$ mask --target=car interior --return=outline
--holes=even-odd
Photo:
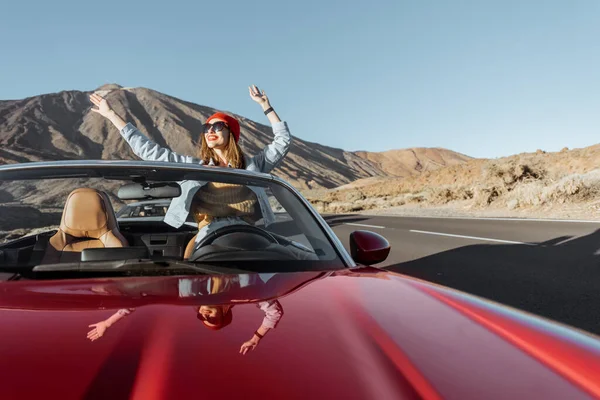
[[[31,267],[67,263],[87,263],[124,260],[139,260],[224,261],[291,261],[295,260],[314,261],[337,257],[330,244],[318,238],[322,233],[311,235],[314,223],[303,226],[302,218],[297,219],[293,216],[269,226],[268,230],[263,227],[260,220],[254,225],[232,225],[216,230],[195,244],[197,228],[188,223],[177,229],[165,223],[132,218],[118,221],[108,196],[104,191],[83,187],[72,190],[65,202],[58,230],[28,236],[0,245],[0,264]],[[148,199],[148,193],[143,191],[143,184],[129,184],[119,190],[119,198],[130,200]],[[162,187],[154,195],[159,199],[176,197],[181,192]]]

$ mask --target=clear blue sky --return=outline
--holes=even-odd
[[[600,0],[407,1],[211,1],[44,1],[10,0],[2,5],[0,73],[0,99],[14,99],[67,89],[90,90],[106,83],[147,87],[200,104],[235,112],[267,124],[258,106],[249,99],[247,85],[254,83],[265,89],[281,116],[288,121],[293,134],[304,139],[350,150],[376,151],[417,146],[448,148],[478,157],[493,157],[540,149],[555,151],[600,143]]]

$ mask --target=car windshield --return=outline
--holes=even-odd
[[[144,262],[155,267],[157,262],[168,263],[177,262],[250,271],[270,271],[275,272],[345,268],[330,236],[300,196],[275,179],[254,178],[248,173],[223,175],[217,172],[203,173],[190,180],[188,171],[162,176],[154,170],[154,176],[142,175],[134,171],[120,170],[118,175],[90,169],[73,169],[62,174],[29,173],[25,176],[15,171],[8,175],[0,173],[0,265],[3,269],[18,268],[65,268],[72,264],[83,270],[90,264],[96,268],[103,263]],[[189,211],[177,199],[183,185],[193,185],[195,195]]]

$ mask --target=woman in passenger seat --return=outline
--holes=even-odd
[[[237,119],[219,111],[208,118],[202,132],[200,147],[196,156],[181,155],[159,145],[149,139],[130,123],[126,123],[111,107],[107,100],[95,93],[90,96],[91,101],[97,108],[91,109],[111,121],[131,147],[134,153],[143,160],[199,164],[217,167],[245,169],[252,171],[267,173],[276,168],[290,149],[291,137],[287,124],[281,120],[272,107],[266,94],[255,86],[250,86],[249,91],[251,99],[260,105],[271,123],[274,135],[273,141],[253,157],[247,157],[242,151],[238,144],[240,136],[240,125]],[[191,211],[199,225],[199,232],[195,239],[196,244],[209,233],[224,226],[252,222],[259,214],[264,220],[265,226],[273,223],[275,218],[263,188],[194,181],[179,182],[183,193],[178,197],[173,199],[163,221],[176,228],[182,227]],[[221,213],[217,215],[211,212],[216,208],[213,202],[218,199],[231,200],[232,207],[220,209]]]
[[[237,223],[246,223],[252,225],[259,218],[257,214],[257,207],[258,200],[256,194],[246,186],[232,184],[213,182],[209,182],[198,190],[192,203],[191,209],[194,218],[198,225],[199,232],[196,241],[205,236],[209,228],[215,226],[215,222],[222,226],[224,222]]]

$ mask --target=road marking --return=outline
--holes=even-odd
[[[460,238],[477,240],[482,241],[486,241],[502,243],[511,244],[532,245],[536,244],[530,243],[504,240],[487,238],[478,237],[461,235],[452,234],[435,232],[416,230],[410,230],[410,232],[417,233],[444,236]]]
[[[349,223],[344,223],[344,225],[356,226],[361,227],[376,228],[381,229],[385,229],[385,227],[384,226],[370,225],[365,224]]]
[[[563,245],[571,241],[581,238],[583,236],[578,235],[574,235],[571,237],[566,239],[552,245],[554,248],[554,246],[558,246]]]
[[[459,217],[437,216],[416,216],[404,215],[382,214],[376,214],[372,215],[362,214],[363,216],[374,217],[383,217],[406,218],[442,219],[472,220],[495,221],[513,221],[536,222],[552,222],[575,223],[587,223],[600,224],[600,220],[578,220],[556,219],[527,218],[514,218],[492,217]]]

